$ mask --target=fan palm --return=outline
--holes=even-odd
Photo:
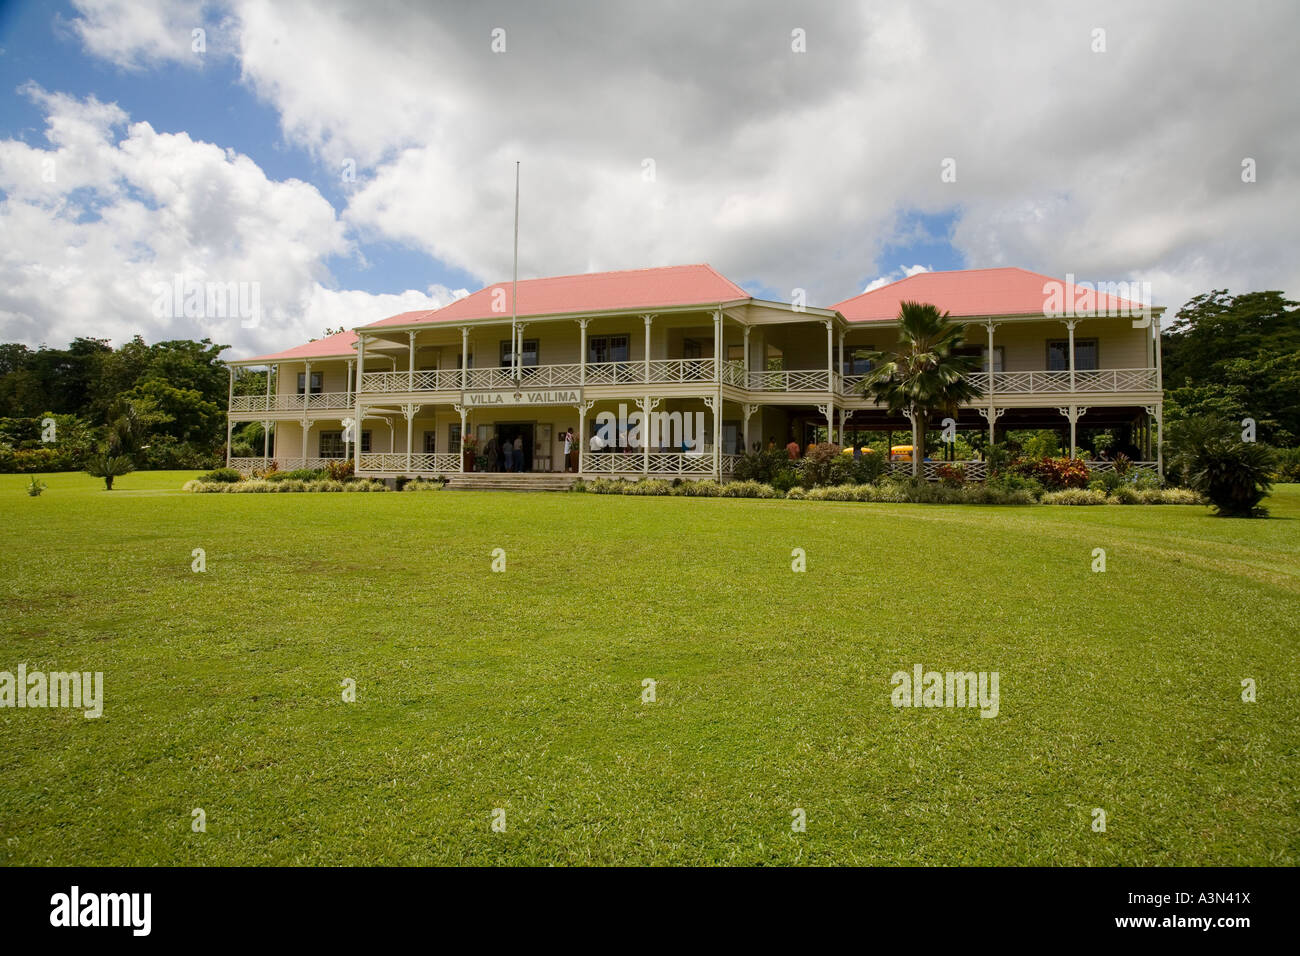
[[[872,352],[869,356],[872,370],[860,386],[862,392],[894,414],[902,413],[911,417],[913,440],[912,469],[914,478],[920,475],[929,417],[939,411],[955,417],[958,406],[982,396],[982,390],[971,382],[968,375],[978,370],[976,359],[956,353],[963,343],[962,326],[951,323],[947,313],[930,304],[901,302],[899,314],[899,342],[893,350]]]

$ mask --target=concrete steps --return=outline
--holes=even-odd
[[[520,491],[569,491],[578,477],[574,474],[552,473],[532,474],[528,473],[471,473],[450,476],[445,488],[451,490],[497,490]]]

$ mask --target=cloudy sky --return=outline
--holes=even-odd
[[[520,277],[707,261],[756,295],[788,300],[796,287],[822,306],[916,270],[1012,265],[1078,279],[1150,281],[1155,304],[1172,308],[1208,288],[1300,290],[1300,60],[1293,50],[1300,5],[1283,2],[821,3],[708,2],[476,3],[308,0],[76,0],[68,4],[6,3],[0,22],[0,340],[62,345],[75,336],[213,337],[245,357],[451,298],[511,275],[514,161],[522,161]],[[234,284],[261,308],[254,328],[237,313],[189,315],[159,299],[179,282]]]

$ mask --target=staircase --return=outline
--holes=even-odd
[[[449,476],[445,488],[449,490],[545,491],[569,491],[577,479],[577,474],[553,473],[505,473],[477,472]]]

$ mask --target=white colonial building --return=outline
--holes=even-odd
[[[901,301],[931,302],[964,326],[966,343],[983,368],[973,376],[982,394],[958,414],[958,429],[1060,428],[1074,450],[1078,428],[1128,425],[1144,467],[1158,468],[1162,393],[1158,309],[1146,310],[1122,298],[1014,268],[923,273],[822,309],[756,299],[705,264],[519,281],[517,308],[508,282],[490,286],[438,310],[399,314],[275,354],[231,362],[229,422],[261,421],[269,428],[260,457],[229,459],[237,469],[317,467],[350,456],[358,473],[378,477],[451,476],[473,466],[463,438],[472,435],[481,454],[519,438],[526,473],[564,472],[563,435],[572,427],[581,475],[727,477],[743,450],[829,433],[839,440],[868,431],[911,433],[908,420],[888,414],[860,391],[868,351],[894,345]],[[633,424],[630,437],[617,428],[610,449],[592,453],[588,441],[597,423],[611,418]],[[638,441],[636,424],[646,412],[685,430]],[[265,393],[237,395],[236,376],[248,368],[267,368]]]

